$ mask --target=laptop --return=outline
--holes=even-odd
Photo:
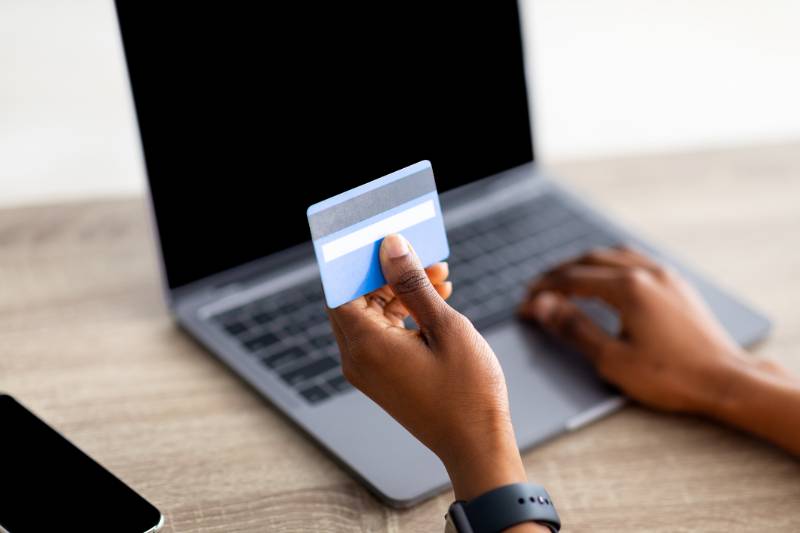
[[[572,431],[618,408],[624,400],[601,380],[582,356],[541,336],[536,328],[514,317],[527,282],[543,271],[596,247],[630,243],[677,267],[698,289],[736,341],[746,346],[764,337],[770,324],[762,314],[595,209],[542,171],[534,150],[531,90],[526,77],[520,16],[516,0],[470,3],[413,1],[360,3],[177,4],[116,0],[117,11],[139,127],[163,269],[166,300],[175,321],[384,501],[396,507],[409,506],[448,488],[448,477],[438,458],[342,377],[338,351],[323,308],[323,296],[306,221],[307,206],[421,160],[432,161],[451,247],[452,306],[470,318],[494,348],[505,371],[518,444],[524,450],[564,432]],[[581,303],[603,327],[614,330],[616,316],[598,303]]]

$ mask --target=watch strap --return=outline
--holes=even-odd
[[[528,522],[533,522],[546,526],[556,533],[560,528],[560,520],[548,493],[543,487],[533,484],[519,483],[500,487],[486,493],[468,502],[458,501],[453,503],[448,511],[448,516],[458,533],[496,533],[518,524]]]

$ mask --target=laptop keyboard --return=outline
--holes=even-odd
[[[513,316],[532,278],[569,259],[574,258],[593,248],[619,244],[619,239],[611,236],[567,206],[555,196],[543,195],[533,200],[494,215],[448,231],[448,239],[451,251],[449,261],[454,290],[449,303],[469,318],[478,329],[484,329]]]
[[[455,291],[448,302],[470,319],[481,329],[511,318],[532,277],[593,247],[614,245],[619,242],[568,207],[555,196],[543,195],[529,202],[448,231],[451,255],[448,260]],[[322,289],[317,280],[251,302],[213,317],[213,321],[262,364],[265,370],[276,374],[310,404],[317,404],[352,388],[341,373],[339,352],[325,313]]]

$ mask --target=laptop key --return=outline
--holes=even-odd
[[[266,312],[262,312],[254,315],[253,320],[258,324],[262,325],[267,323],[273,320],[274,316],[270,313]]]
[[[316,315],[304,316],[299,317],[294,321],[300,328],[304,330],[319,323],[328,321],[327,315],[320,316],[315,314]]]
[[[332,337],[328,336],[318,336],[310,339],[310,342],[313,347],[319,349],[325,348],[334,343],[335,342]]]
[[[294,301],[289,301],[281,306],[278,312],[282,315],[290,315],[299,308],[298,304]]]
[[[284,328],[285,332],[293,336],[303,332],[304,328],[294,322],[289,322]]]
[[[268,368],[275,369],[281,367],[287,364],[304,358],[307,354],[301,349],[297,347],[291,347],[263,358],[262,361]]]
[[[333,357],[327,356],[313,361],[307,364],[281,374],[281,378],[288,384],[293,386],[320,375],[332,369],[339,367],[339,362]]]
[[[256,337],[244,342],[244,345],[250,352],[259,350],[276,343],[279,339],[276,335],[270,332],[266,332],[261,334]]]
[[[329,396],[327,392],[322,388],[318,386],[314,385],[307,388],[303,389],[299,391],[302,396],[308,401],[313,404],[315,404],[328,398]]]
[[[327,383],[331,388],[338,392],[349,390],[354,387],[347,381],[347,379],[341,374],[329,379]]]
[[[231,322],[223,326],[228,333],[233,336],[236,336],[248,330],[247,325],[241,322]]]

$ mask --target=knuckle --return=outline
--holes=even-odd
[[[640,268],[632,268],[626,270],[621,278],[622,289],[633,294],[638,294],[648,287],[651,282],[651,275],[647,270]]]
[[[599,248],[593,248],[586,253],[582,259],[593,263],[602,261],[604,259],[605,255],[604,251]]]
[[[427,275],[423,269],[414,269],[405,272],[399,277],[395,284],[394,290],[400,294],[411,294],[419,292],[426,289],[429,285],[429,281]]]
[[[673,280],[674,273],[672,269],[666,266],[662,265],[656,265],[650,270],[655,278],[662,282],[667,282]]]

